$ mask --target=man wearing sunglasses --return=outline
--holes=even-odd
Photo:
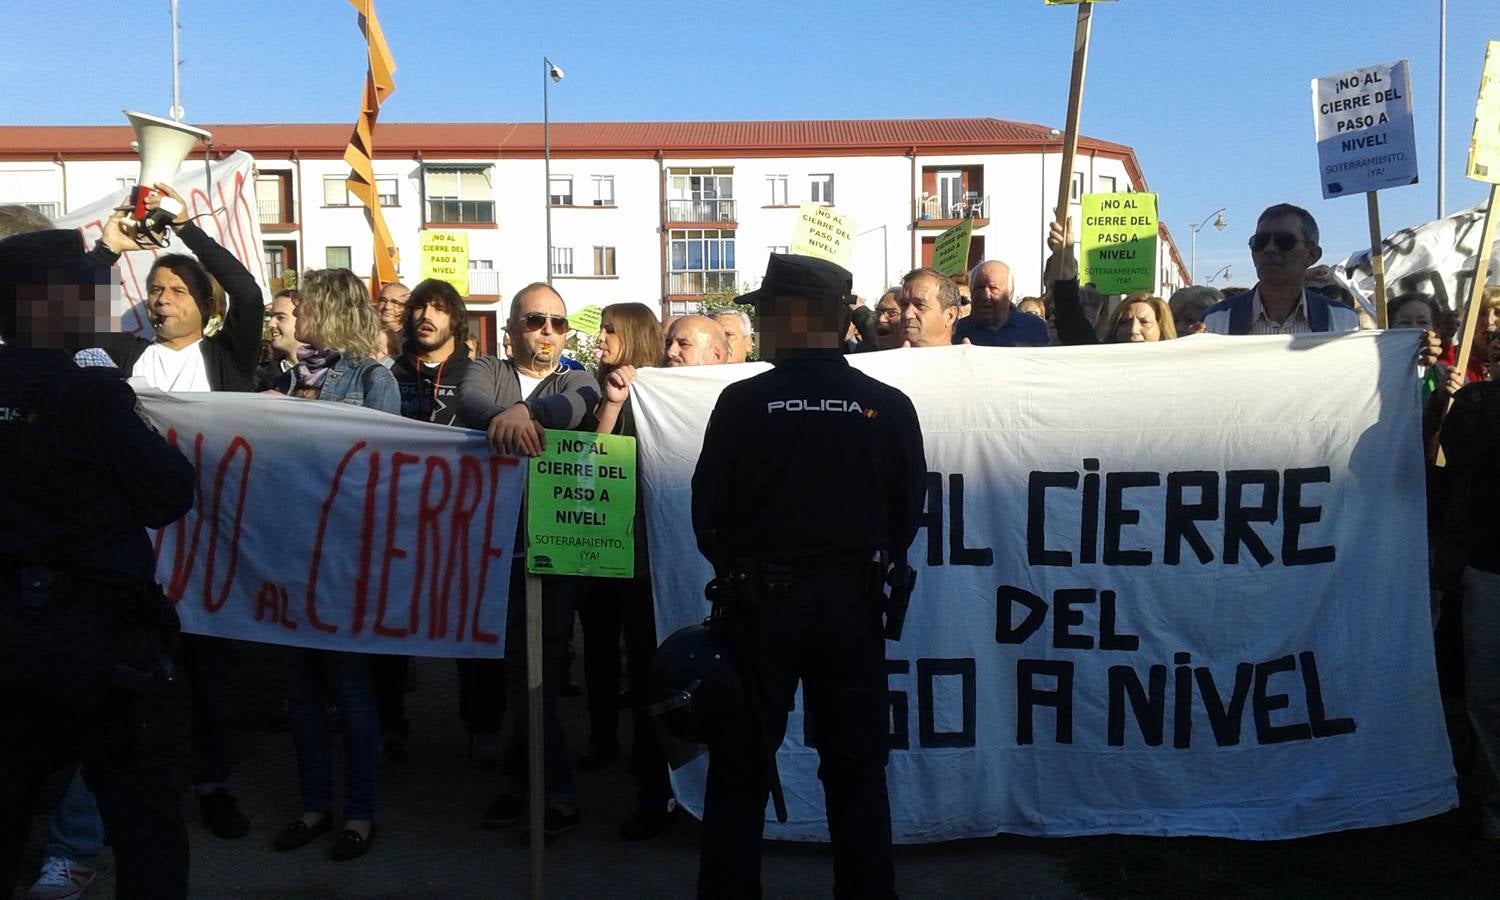
[[[1306,290],[1306,272],[1321,256],[1318,225],[1307,210],[1288,204],[1277,204],[1263,211],[1249,243],[1259,282],[1251,291],[1225,301],[1209,309],[1202,320],[1207,331],[1224,334],[1299,334],[1357,331],[1360,323],[1353,309],[1332,301],[1318,292]]]
[[[585,371],[567,366],[561,352],[570,329],[564,300],[548,284],[537,282],[522,288],[513,298],[505,330],[512,351],[509,359],[486,356],[473,360],[460,383],[457,399],[459,425],[484,431],[495,453],[537,456],[545,446],[547,429],[593,431],[600,397],[596,381]],[[526,664],[523,533],[519,522],[510,578],[505,656],[511,675],[507,682],[513,737],[503,765],[510,785],[488,804],[481,822],[487,827],[503,827],[517,822],[526,811],[527,757],[527,691],[524,676]],[[546,802],[544,829],[549,838],[577,827],[579,817],[573,767],[556,704],[556,679],[544,681],[543,708]],[[576,580],[561,576],[543,576],[543,671],[559,673],[573,623]]]

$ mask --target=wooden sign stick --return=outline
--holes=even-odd
[[[1388,328],[1388,300],[1383,255],[1383,238],[1380,225],[1377,192],[1371,190],[1367,195],[1368,216],[1371,246],[1371,261],[1372,271],[1375,282],[1375,306],[1377,327],[1382,330]]]
[[[1078,7],[1066,126],[1065,130],[1057,204],[1055,210],[1055,221],[1065,227],[1071,198],[1072,172],[1079,139],[1079,125],[1092,18],[1092,2],[1082,2]]]

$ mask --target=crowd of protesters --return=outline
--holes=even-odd
[[[546,428],[636,435],[631,388],[640,368],[743,363],[756,357],[752,320],[739,308],[712,309],[662,322],[648,305],[626,301],[603,308],[594,372],[572,357],[566,300],[545,282],[522,287],[509,304],[501,354],[479,355],[464,298],[446,281],[383,285],[372,303],[367,283],[348,269],[311,270],[264,308],[260,290],[242,264],[183,216],[175,233],[196,256],[162,255],[146,280],[154,341],[101,339],[69,347],[79,364],[107,364],[166,391],[266,391],[306,400],[345,403],[428,422],[483,431],[495,452],[535,454]],[[1259,282],[1244,292],[1189,286],[1166,298],[1141,293],[1109,298],[1082,284],[1067,227],[1051,227],[1043,297],[1015,298],[1012,269],[1002,260],[985,260],[956,278],[926,267],[913,270],[855,319],[845,341],[848,352],[920,352],[920,348],[958,344],[990,348],[1154,342],[1213,332],[1224,334],[1304,334],[1354,331],[1364,324],[1352,294],[1315,267],[1321,254],[1317,224],[1308,212],[1282,203],[1264,211],[1249,242]],[[1400,295],[1389,300],[1389,327],[1420,329],[1429,464],[1446,451],[1446,473],[1432,467],[1431,528],[1434,551],[1434,607],[1445,699],[1466,698],[1474,738],[1474,768],[1485,788],[1483,835],[1500,840],[1500,793],[1493,788],[1500,743],[1500,556],[1486,539],[1483,515],[1500,503],[1495,461],[1500,452],[1500,288],[1488,288],[1465,372],[1456,371],[1457,316],[1426,295]],[[648,668],[657,637],[641,492],[637,492],[635,576],[625,581],[543,576],[545,831],[554,838],[581,821],[574,769],[597,768],[626,755],[638,802],[618,831],[625,840],[649,840],[676,818],[662,748],[645,712]],[[285,647],[287,710],[302,813],[275,834],[274,850],[293,853],[335,829],[328,857],[347,862],[366,853],[375,841],[380,766],[402,756],[411,732],[403,702],[410,678],[407,658]],[[505,784],[474,818],[486,827],[506,827],[524,818],[527,760],[523,603],[511,603],[504,660],[459,660],[459,715],[467,731],[470,765],[501,768]],[[211,834],[230,841],[246,835],[250,822],[232,787],[232,641],[184,634],[178,651],[191,698],[193,777],[200,815]],[[53,813],[42,870],[28,898],[76,897],[90,879],[105,837],[121,820],[95,804],[85,779],[75,775]],[[572,653],[577,612],[590,735],[577,756],[567,746],[557,707]],[[343,806],[336,815],[328,731],[335,714],[343,757]],[[0,208],[0,237],[48,225]],[[524,596],[522,553],[511,569],[511,597]],[[630,746],[619,739],[620,706],[630,709]],[[16,875],[0,867],[0,894]],[[499,737],[509,719],[510,743]]]

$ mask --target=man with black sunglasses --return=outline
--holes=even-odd
[[[1353,309],[1332,301],[1320,293],[1306,290],[1306,272],[1321,256],[1318,225],[1307,210],[1288,204],[1277,204],[1263,211],[1249,243],[1259,282],[1252,290],[1216,305],[1206,312],[1202,321],[1207,331],[1224,334],[1299,334],[1357,331],[1360,323]]]
[[[547,429],[593,431],[600,394],[594,378],[585,371],[567,366],[561,355],[570,328],[562,296],[541,281],[522,288],[513,298],[506,327],[512,355],[507,359],[485,356],[473,360],[460,383],[457,399],[459,425],[485,431],[496,454],[537,456],[545,446]],[[552,838],[576,827],[580,821],[573,767],[556,704],[557,679],[544,680],[542,712],[546,801],[543,829]],[[512,714],[512,740],[503,765],[510,784],[486,806],[481,823],[487,827],[503,827],[517,822],[528,808],[524,795],[527,783],[527,690],[524,677],[507,678],[508,707]],[[577,580],[567,576],[543,576],[542,652],[544,672],[559,673],[573,625]],[[505,658],[513,673],[526,672],[524,517],[518,528],[510,575]]]

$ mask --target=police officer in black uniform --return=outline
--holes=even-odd
[[[20,856],[39,790],[51,772],[76,761],[96,799],[117,859],[116,895],[123,898],[185,898],[189,852],[172,754],[170,641],[176,632],[176,616],[154,582],[155,556],[146,528],[168,525],[192,507],[194,472],[188,461],[136,415],[134,393],[113,369],[79,368],[65,350],[96,346],[97,315],[109,316],[105,304],[115,250],[133,247],[116,219],[105,229],[108,241],[86,255],[77,230],[38,232],[0,240],[0,431],[0,898],[14,893]]]
[[[743,645],[762,715],[738,718],[711,736],[698,891],[705,898],[760,897],[760,842],[775,751],[783,736],[799,678],[803,683],[807,717],[817,746],[835,867],[835,896],[866,898],[895,897],[886,770],[889,737],[882,614],[872,563],[881,552],[902,557],[916,534],[924,492],[926,466],[920,428],[913,405],[903,393],[848,366],[838,346],[850,320],[852,278],[846,270],[824,259],[773,253],[761,289],[735,299],[757,305],[763,352],[775,369],[725,387],[710,418],[692,485],[692,518],[700,549],[721,570],[730,569],[746,588],[731,615],[739,615]]]

